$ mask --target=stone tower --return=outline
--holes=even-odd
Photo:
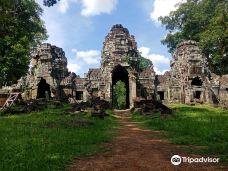
[[[24,85],[26,88],[26,93],[24,98],[26,99],[45,98],[45,91],[49,92],[49,95],[53,97],[60,97],[61,95],[60,84],[63,79],[68,75],[67,63],[67,59],[63,50],[60,48],[47,43],[44,43],[38,48],[32,56],[32,62],[31,73],[25,77],[22,77],[19,81],[18,85]]]
[[[111,30],[105,38],[103,45],[102,55],[101,60],[101,77],[100,92],[100,96],[104,98],[105,100],[112,101],[113,86],[120,80],[124,82],[126,86],[127,97],[126,101],[129,108],[133,106],[133,102],[136,98],[136,81],[138,65],[139,58],[139,54],[137,48],[137,44],[135,40],[134,36],[130,35],[128,29],[119,24],[115,24],[111,29]]]
[[[65,56],[65,52],[60,48],[47,43],[44,43],[38,48],[36,52],[32,57],[32,66],[31,71],[34,76],[39,79],[39,78],[43,77],[47,82],[49,84],[52,86],[56,86],[58,82],[64,79],[68,74],[67,63],[67,59]]]
[[[173,55],[173,59],[171,62],[171,76],[174,81],[175,79],[175,84],[180,86],[180,101],[183,103],[189,103],[195,99],[197,99],[203,102],[209,102],[209,96],[210,82],[208,77],[210,71],[209,71],[206,57],[203,55],[196,42],[194,41],[188,40],[190,41],[185,41],[177,45],[177,47]]]

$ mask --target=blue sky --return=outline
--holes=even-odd
[[[42,6],[42,0],[36,0],[44,10],[42,18],[45,22],[49,37],[47,42],[60,47],[63,48],[68,59],[68,69],[83,77],[89,68],[96,68],[100,66],[100,53],[102,49],[104,39],[114,24],[122,24],[123,26],[128,28],[130,33],[135,36],[138,46],[139,51],[141,51],[143,56],[149,59],[153,62],[157,74],[163,73],[167,70],[169,70],[169,61],[171,57],[166,47],[160,43],[161,39],[165,37],[166,32],[157,19],[160,16],[164,16],[169,14],[169,12],[175,9],[175,4],[182,0],[62,0],[56,5],[50,8]]]

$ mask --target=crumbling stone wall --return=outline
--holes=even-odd
[[[86,75],[85,79],[89,85],[89,89],[92,89],[88,91],[91,91],[91,96],[101,97],[100,96],[100,85],[102,84],[101,81],[101,69],[99,68],[90,68],[87,74]]]
[[[171,94],[174,96],[170,96],[170,92],[169,88],[170,90],[171,75],[170,71],[167,71],[163,74],[165,75],[157,75],[156,82],[155,80],[156,92],[157,96],[156,99],[158,100],[162,100],[164,102],[168,102],[168,99],[172,98],[174,99],[178,99],[180,98],[178,94],[180,93],[176,93],[177,92],[179,92],[179,89],[176,89],[174,85],[173,89],[173,93],[174,91],[175,93]]]
[[[60,48],[47,43],[45,43],[40,46],[32,56],[31,65],[31,69],[30,73],[26,76],[21,78],[18,82],[17,87],[21,89],[24,93],[23,94],[24,99],[36,99],[37,97],[38,85],[42,77],[46,82],[46,83],[50,85],[51,97],[63,96],[59,93],[61,93],[60,89],[61,82],[64,78],[68,76],[67,61],[64,51]]]
[[[140,72],[139,73],[138,78],[139,86],[137,88],[137,96],[143,97],[145,99],[150,99],[154,98],[154,96],[155,90],[154,92],[155,87],[154,83],[155,77],[155,72],[153,68],[153,66],[149,68],[147,68],[145,69]]]
[[[228,106],[228,75],[219,76],[214,74],[211,74],[211,78],[210,82],[211,80],[212,87],[211,87],[213,92],[220,104],[225,104],[223,105]]]

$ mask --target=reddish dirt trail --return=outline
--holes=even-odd
[[[192,171],[196,170],[203,171],[214,171],[218,170],[223,171],[228,170],[228,168],[222,167],[216,164],[207,164],[203,163],[195,164],[190,164],[182,163],[178,166],[172,165],[170,161],[171,156],[177,154],[181,156],[192,157],[203,157],[184,153],[182,148],[167,141],[159,138],[160,132],[142,129],[137,126],[137,124],[129,121],[129,118],[122,118],[121,121],[122,127],[118,131],[118,135],[113,142],[107,145],[107,151],[90,157],[80,159],[76,159],[71,165],[69,169],[71,171],[79,171],[77,170],[86,171],[177,171],[181,170]]]

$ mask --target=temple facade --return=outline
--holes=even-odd
[[[29,99],[44,98],[49,95],[52,98],[63,99],[69,97],[73,97],[77,101],[86,101],[93,97],[98,97],[107,101],[112,102],[113,87],[120,80],[125,83],[126,93],[126,107],[129,108],[134,106],[134,101],[138,98],[151,99],[154,93],[154,85],[155,73],[152,65],[148,68],[142,69],[139,68],[140,56],[134,36],[129,33],[128,29],[119,24],[115,24],[105,38],[103,45],[100,68],[90,68],[87,74],[85,74],[85,78],[81,78],[76,74],[68,72],[67,65],[67,59],[63,50],[62,49],[47,43],[41,45],[33,55],[32,58],[32,65],[30,73],[26,76],[21,78],[16,86],[22,90],[24,99]]]
[[[113,92],[115,84],[119,81],[125,82],[126,94],[126,108],[130,108],[134,106],[134,101],[142,99],[155,99],[163,101],[165,103],[211,103],[218,104],[228,100],[228,75],[218,76],[210,72],[208,66],[207,59],[194,41],[184,41],[177,46],[170,63],[171,70],[162,75],[156,75],[153,68],[153,65],[147,68],[140,69],[139,65],[142,58],[137,48],[137,43],[134,36],[129,33],[128,29],[119,24],[115,24],[105,38],[101,54],[100,68],[90,68],[83,79],[74,73],[68,72],[67,65],[67,59],[64,52],[61,48],[46,43],[41,45],[32,56],[32,65],[30,73],[26,76],[21,78],[18,82],[17,86],[21,91],[24,99],[48,98],[63,99],[71,98],[74,102],[81,101],[87,101],[94,97],[98,97],[112,103],[113,99]]]

